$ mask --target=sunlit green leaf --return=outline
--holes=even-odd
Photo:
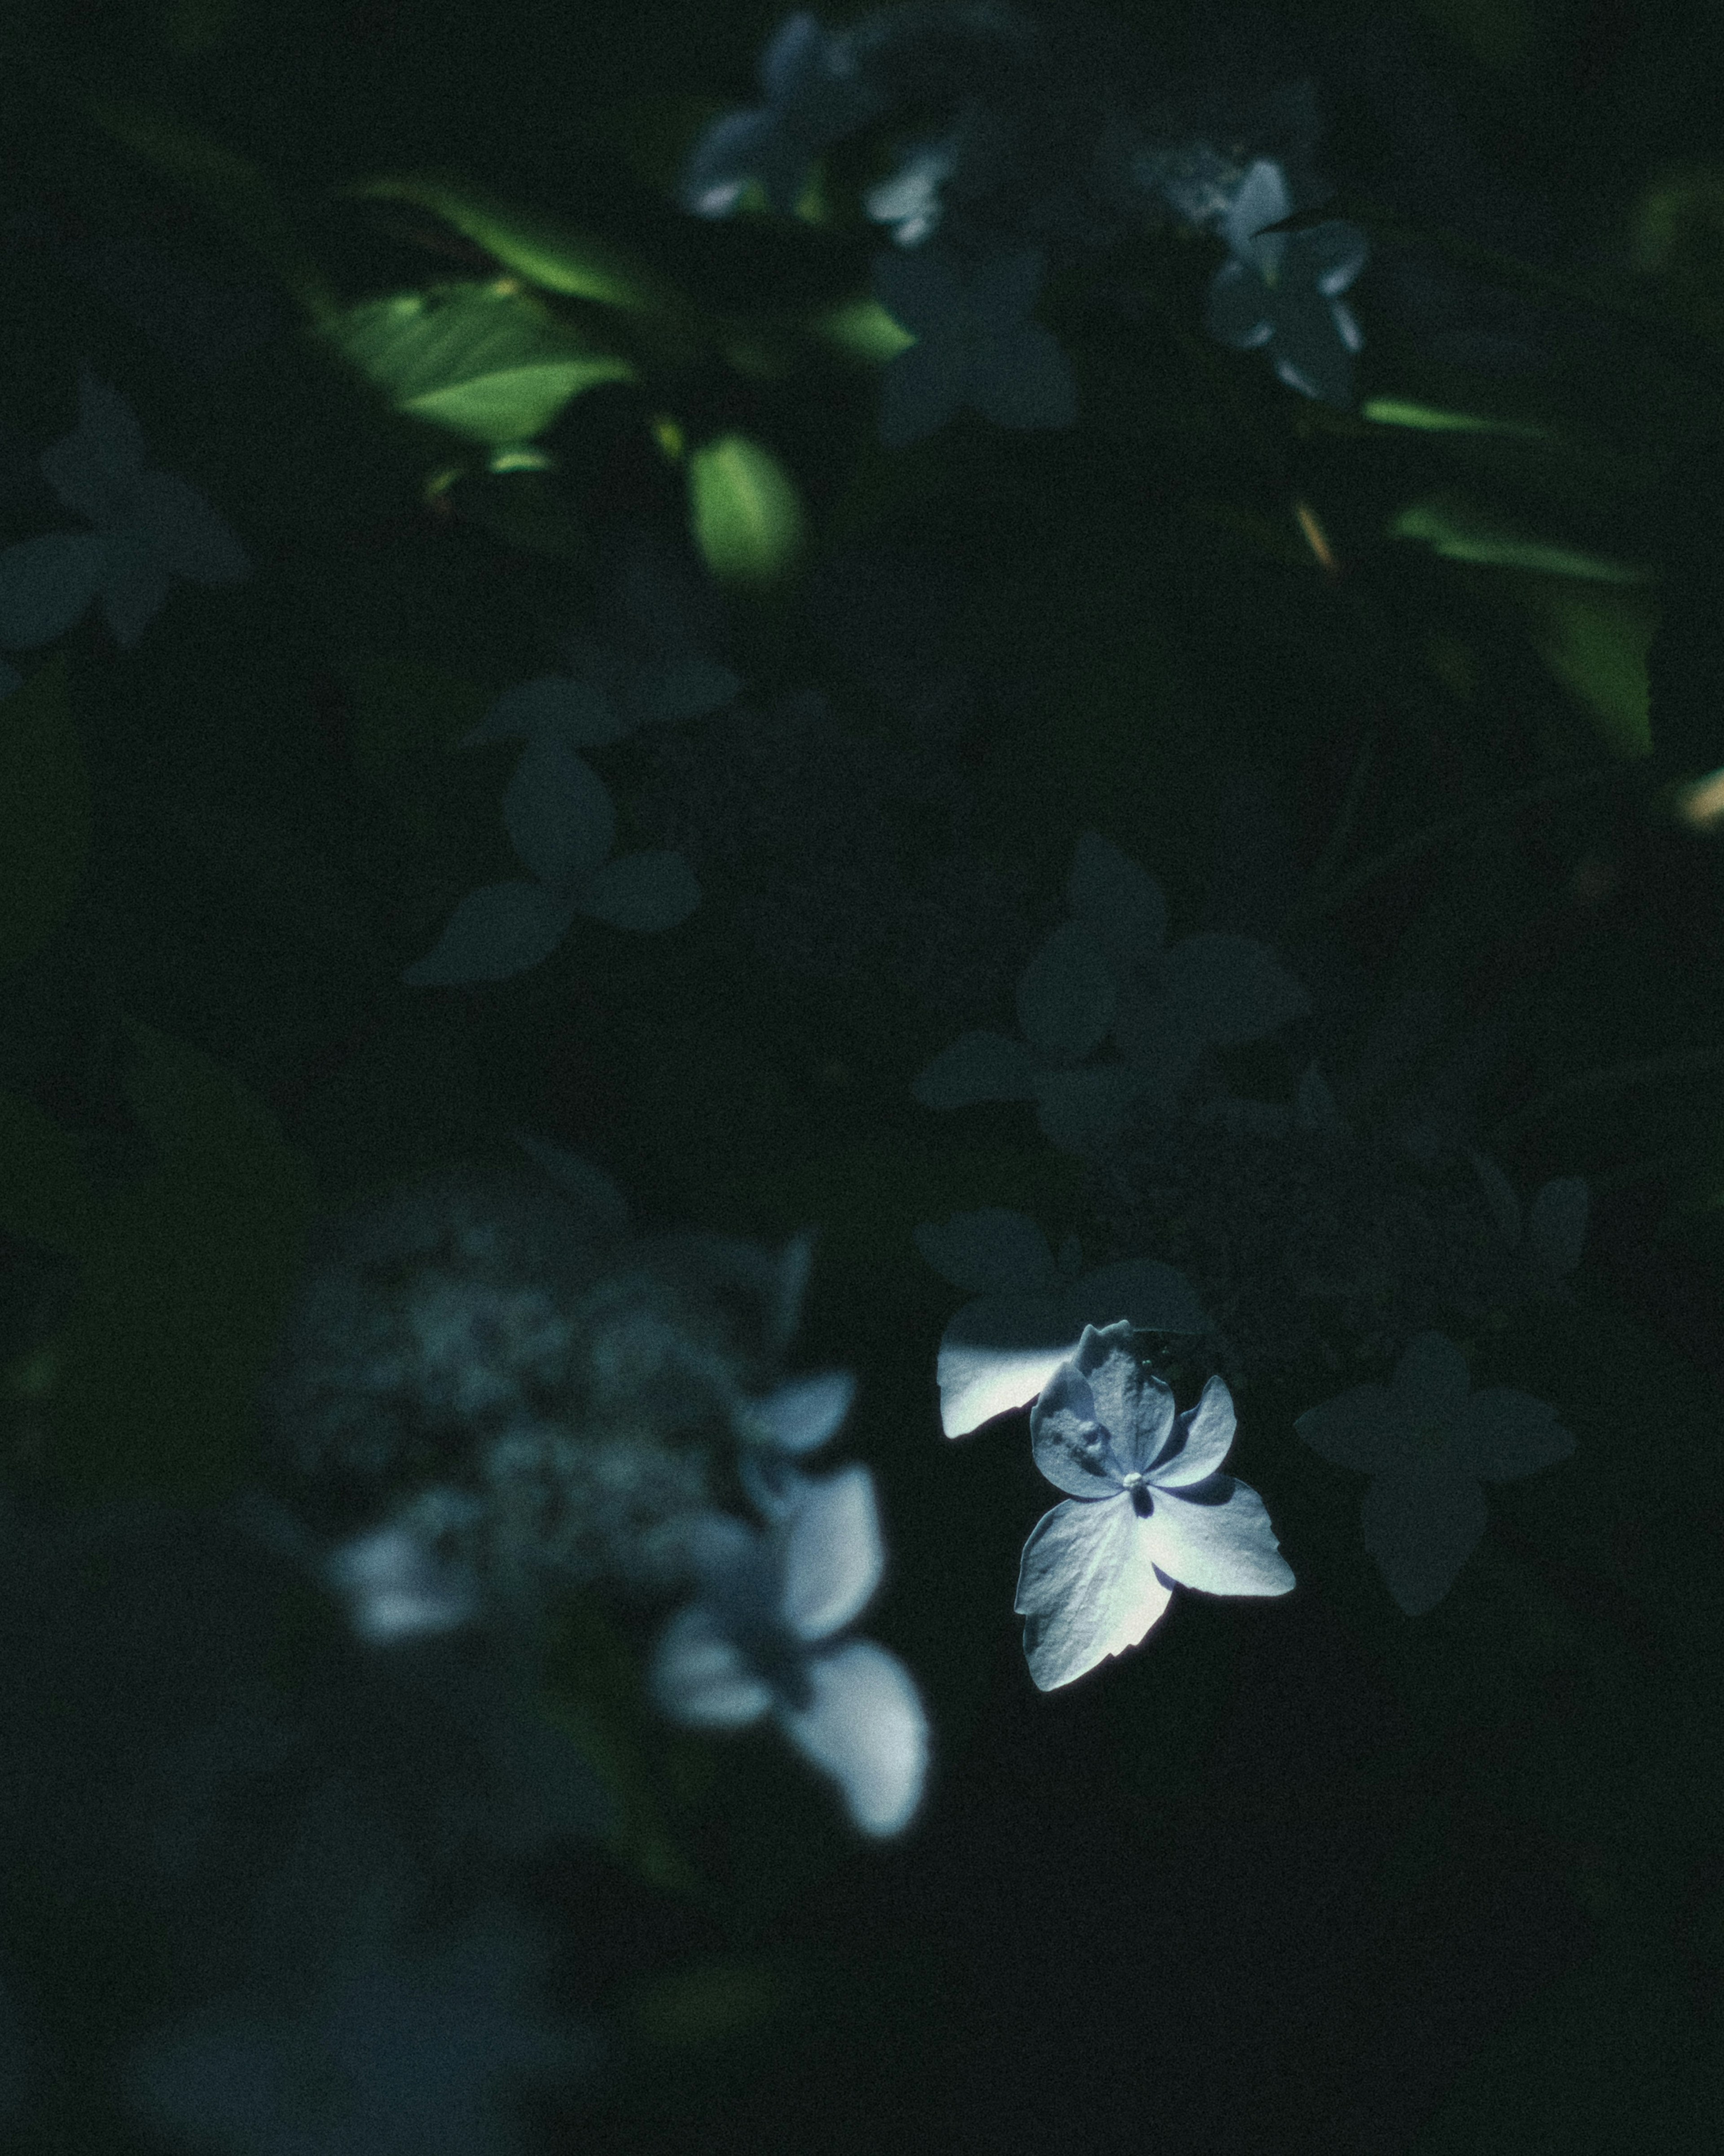
[[[866,363],[884,364],[916,341],[902,329],[877,301],[871,298],[846,303],[814,318],[809,326],[813,334],[827,343]]]
[[[1522,596],[1532,620],[1532,640],[1546,664],[1588,711],[1601,738],[1619,755],[1635,759],[1650,755],[1653,742],[1649,716],[1648,656],[1656,622],[1656,610],[1647,593],[1553,586]]]
[[[69,708],[65,660],[59,656],[42,665],[0,707],[0,968],[15,965],[38,949],[66,917],[83,882],[90,843],[91,814],[90,781],[80,738]]]
[[[774,584],[788,572],[802,552],[807,531],[800,492],[794,479],[772,452],[748,436],[732,433],[693,451],[687,462],[691,533],[706,565],[720,583],[758,586]]]
[[[1521,531],[1457,491],[1443,489],[1400,511],[1389,526],[1391,536],[1422,541],[1441,556],[1460,561],[1622,584],[1649,582],[1650,572],[1640,567],[1613,560]]]
[[[1393,425],[1427,431],[1489,434],[1537,439],[1549,439],[1548,429],[1529,424],[1445,410],[1411,402],[1382,398],[1367,400],[1361,408],[1363,417],[1379,424]]]
[[[572,398],[598,382],[635,379],[630,362],[597,348],[575,330],[554,321],[529,296],[501,281],[437,286],[360,304],[324,326],[323,336],[403,413],[492,448],[517,444],[543,431]]]
[[[527,281],[544,290],[632,311],[680,317],[690,312],[688,300],[630,249],[583,234],[549,215],[508,205],[469,181],[430,174],[380,177],[340,192],[357,198],[405,202],[432,211]]]

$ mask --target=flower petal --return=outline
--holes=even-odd
[[[504,822],[518,859],[545,884],[562,890],[597,869],[608,855],[616,834],[617,815],[609,793],[593,769],[552,732],[542,729],[531,736],[504,794]]]
[[[1275,328],[1270,305],[1270,295],[1259,276],[1235,259],[1224,262],[1213,278],[1206,304],[1203,326],[1215,339],[1239,349],[1252,349],[1269,341]]]
[[[127,397],[96,378],[86,364],[80,366],[79,426],[73,433],[57,440],[39,457],[38,466],[64,503],[100,526],[121,514],[143,466],[146,446],[141,427]]]
[[[1410,1446],[1400,1435],[1401,1423],[1388,1387],[1369,1383],[1357,1386],[1302,1412],[1294,1421],[1296,1435],[1321,1456],[1334,1464],[1373,1475],[1413,1455]]]
[[[1068,357],[1053,333],[1040,323],[1028,321],[993,335],[987,342],[972,349],[964,377],[964,400],[998,426],[1017,429],[1057,429],[1075,425],[1079,413],[1076,383]]]
[[[889,449],[906,447],[938,431],[958,409],[963,379],[952,350],[945,340],[927,336],[898,353],[887,364],[881,374],[878,440]]]
[[[1231,1394],[1223,1378],[1213,1375],[1207,1382],[1196,1405],[1178,1416],[1152,1472],[1157,1489],[1184,1489],[1204,1480],[1220,1468],[1236,1434],[1236,1418]]]
[[[100,591],[102,611],[115,641],[126,650],[135,647],[147,626],[166,604],[171,579],[146,539],[136,531],[121,528],[105,535]]]
[[[101,584],[107,549],[99,532],[49,532],[0,550],[0,644],[26,649],[51,641],[84,614]]]
[[[411,985],[449,984],[507,978],[541,963],[562,942],[573,920],[575,907],[539,884],[518,879],[475,889],[459,901],[433,950],[403,972],[402,981]]]
[[[1138,968],[1153,964],[1159,957],[1166,937],[1168,910],[1161,886],[1141,865],[1097,832],[1086,829],[1077,840],[1066,888],[1067,904],[1073,917],[1086,927],[1122,984]]]
[[[1200,932],[1182,939],[1167,955],[1161,977],[1162,986],[1189,1012],[1192,1024],[1207,1045],[1237,1045],[1260,1040],[1311,1009],[1305,988],[1264,944],[1254,938],[1222,932]]]
[[[926,1709],[910,1673],[895,1656],[870,1640],[854,1640],[809,1659],[805,1667],[813,1696],[811,1706],[798,1711],[780,1703],[777,1716],[788,1738],[810,1763],[838,1782],[854,1824],[865,1834],[884,1838],[901,1832],[918,1808],[925,1785],[929,1752],[929,1727]]]
[[[1395,1412],[1416,1424],[1441,1424],[1460,1417],[1472,1383],[1465,1355],[1456,1343],[1439,1332],[1429,1329],[1414,1337],[1403,1351],[1389,1383]]]
[[[1131,1328],[1122,1322],[1103,1329],[1085,1326],[1075,1351],[1050,1374],[1030,1414],[1031,1445],[1039,1469],[1054,1485],[1075,1496],[1093,1500],[1112,1495],[1119,1489],[1121,1475],[1131,1463],[1123,1457],[1139,1398],[1125,1394],[1127,1368],[1142,1372],[1127,1348]],[[1162,1388],[1167,1425],[1172,1419],[1172,1395]]]
[[[1022,972],[1015,990],[1015,1010],[1025,1040],[1039,1055],[1057,1063],[1079,1063],[1103,1041],[1113,1022],[1118,997],[1115,978],[1099,946],[1082,922],[1069,920],[1054,929],[1038,947]]]
[[[1249,1486],[1228,1476],[1216,1476],[1188,1493],[1156,1487],[1152,1512],[1137,1523],[1157,1568],[1182,1585],[1208,1593],[1234,1595],[1282,1594],[1296,1584],[1293,1571],[1279,1553],[1278,1541],[1260,1496]]]
[[[980,1298],[961,1309],[948,1324],[939,1346],[936,1375],[941,1394],[942,1430],[948,1438],[967,1435],[996,1416],[1028,1405],[1040,1394],[1055,1371],[1075,1351],[1082,1330],[1060,1299],[1051,1297],[999,1296]]]
[[[1044,1515],[1032,1532],[1023,1553],[1013,1608],[1027,1618],[1024,1649],[1034,1684],[1044,1691],[1072,1682],[1105,1660],[1138,1644],[1164,1611],[1171,1597],[1171,1587],[1158,1576],[1139,1520],[1128,1500],[1121,1495],[1106,1502],[1083,1504],[1067,1500]]]
[[[1477,1481],[1444,1460],[1429,1460],[1415,1468],[1377,1477],[1365,1496],[1361,1515],[1363,1541],[1398,1605],[1408,1615],[1421,1615],[1440,1602],[1481,1538],[1487,1520],[1486,1504]]]
[[[867,1466],[856,1463],[810,1484],[790,1520],[784,1548],[780,1614],[793,1633],[805,1642],[826,1639],[854,1620],[875,1593],[885,1566],[874,1479]]]
[[[772,1692],[765,1680],[751,1666],[709,1604],[695,1603],[673,1614],[660,1634],[649,1671],[649,1687],[660,1710],[674,1720],[695,1727],[736,1728],[758,1720],[772,1704]]]
[[[837,1370],[789,1381],[766,1396],[746,1403],[749,1438],[797,1456],[820,1447],[835,1433],[849,1413],[857,1389],[857,1378],[852,1370]]]
[[[126,520],[148,543],[159,563],[175,577],[206,584],[220,584],[247,580],[254,569],[232,528],[203,495],[177,474],[151,469],[140,475]]]
[[[1573,1435],[1556,1421],[1557,1411],[1551,1404],[1515,1388],[1484,1388],[1468,1399],[1451,1455],[1458,1466],[1469,1474],[1491,1481],[1520,1478],[1570,1457],[1577,1448]]]

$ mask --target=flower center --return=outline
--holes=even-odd
[[[1129,1471],[1121,1478],[1121,1486],[1131,1497],[1134,1511],[1139,1517],[1148,1517],[1152,1512],[1152,1499],[1149,1486],[1144,1475],[1140,1471]]]

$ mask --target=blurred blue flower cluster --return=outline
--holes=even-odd
[[[762,54],[760,80],[767,103],[713,121],[688,157],[680,192],[685,207],[699,216],[729,215],[752,185],[777,214],[798,214],[820,159],[831,147],[910,107],[949,106],[954,116],[942,130],[897,143],[898,169],[863,192],[864,214],[890,230],[895,245],[874,264],[875,296],[916,341],[885,364],[879,438],[890,448],[925,439],[967,403],[1004,427],[1064,428],[1076,420],[1076,385],[1063,352],[1027,312],[1048,264],[1092,256],[1167,214],[1224,237],[1230,254],[1212,282],[1205,326],[1223,342],[1268,351],[1279,378],[1304,395],[1347,406],[1362,331],[1341,297],[1366,263],[1369,244],[1358,228],[1337,221],[1295,234],[1263,233],[1322,191],[1306,177],[1303,151],[1320,131],[1311,84],[1288,85],[1280,104],[1297,107],[1292,151],[1239,158],[1178,121],[1116,28],[1088,10],[1071,9],[1058,36],[1027,9],[957,5],[884,8],[832,33],[805,11],[786,18]],[[908,268],[919,252],[938,258],[913,278]]]
[[[326,1243],[287,1328],[264,1402],[269,1445],[266,1479],[285,1546],[302,1552],[346,1604],[356,1635],[381,1643],[499,1625],[505,1638],[530,1638],[561,1590],[592,1587],[633,1606],[697,1589],[658,1645],[651,1683],[666,1712],[706,1727],[739,1727],[772,1712],[798,1749],[838,1781],[858,1825],[872,1835],[898,1832],[919,1804],[928,1750],[926,1722],[911,1678],[883,1649],[836,1636],[874,1594],[885,1563],[872,1478],[860,1465],[811,1479],[795,1463],[828,1443],[849,1414],[855,1383],[847,1372],[785,1379],[780,1368],[798,1324],[813,1246],[801,1236],[777,1255],[731,1238],[630,1233],[627,1201],[602,1171],[540,1138],[522,1137],[544,1180],[465,1175],[435,1178],[347,1222]],[[724,1508],[732,1491],[754,1508],[764,1532]]]

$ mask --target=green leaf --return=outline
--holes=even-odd
[[[626,359],[599,350],[572,327],[554,321],[539,303],[505,281],[444,285],[365,302],[340,313],[321,327],[324,338],[401,413],[495,449],[528,440],[545,429],[573,398],[601,382],[635,380],[635,370]]]
[[[868,364],[884,364],[916,341],[898,325],[877,300],[870,298],[846,303],[813,317],[808,326],[812,334],[834,347]]]
[[[1379,424],[1394,425],[1428,431],[1486,434],[1544,440],[1552,439],[1547,429],[1532,424],[1440,409],[1415,403],[1388,398],[1368,399],[1361,408],[1363,418]]]
[[[1563,544],[1523,533],[1455,490],[1439,490],[1402,510],[1389,526],[1391,536],[1423,541],[1441,556],[1460,561],[1614,583],[1636,584],[1651,580],[1647,568],[1607,559]]]
[[[1651,755],[1653,737],[1649,715],[1648,660],[1658,611],[1647,593],[1552,586],[1520,594],[1520,603],[1530,618],[1532,641],[1547,666],[1587,709],[1599,736],[1616,755],[1638,760]]]
[[[337,192],[356,198],[402,201],[433,212],[526,280],[546,290],[634,311],[684,320],[693,311],[685,295],[629,249],[584,234],[543,213],[511,207],[466,180],[428,173],[381,177]]]
[[[100,97],[90,102],[90,117],[104,131],[174,180],[254,247],[315,321],[323,321],[339,313],[340,300],[295,229],[274,187],[255,164],[170,116],[134,100]]]
[[[83,883],[90,845],[91,812],[90,780],[80,738],[69,709],[65,658],[59,655],[44,663],[0,707],[0,968],[18,964],[39,949],[68,915]]]
[[[691,453],[687,464],[691,535],[710,571],[722,583],[757,587],[776,584],[788,573],[803,551],[807,531],[800,491],[794,479],[772,452],[748,436],[731,433]]]
[[[316,1198],[305,1159],[285,1143],[271,1113],[231,1072],[186,1045],[136,1024],[126,1091],[161,1157],[158,1164],[110,1199],[85,1248],[75,1305],[51,1349],[55,1380],[47,1393],[48,1467],[78,1502],[144,1491],[188,1500],[227,1494],[249,1477],[254,1398],[299,1276]]]
[[[89,1245],[99,1223],[99,1201],[77,1140],[27,1097],[0,1091],[0,1230],[35,1242],[64,1256],[81,1256]]]

